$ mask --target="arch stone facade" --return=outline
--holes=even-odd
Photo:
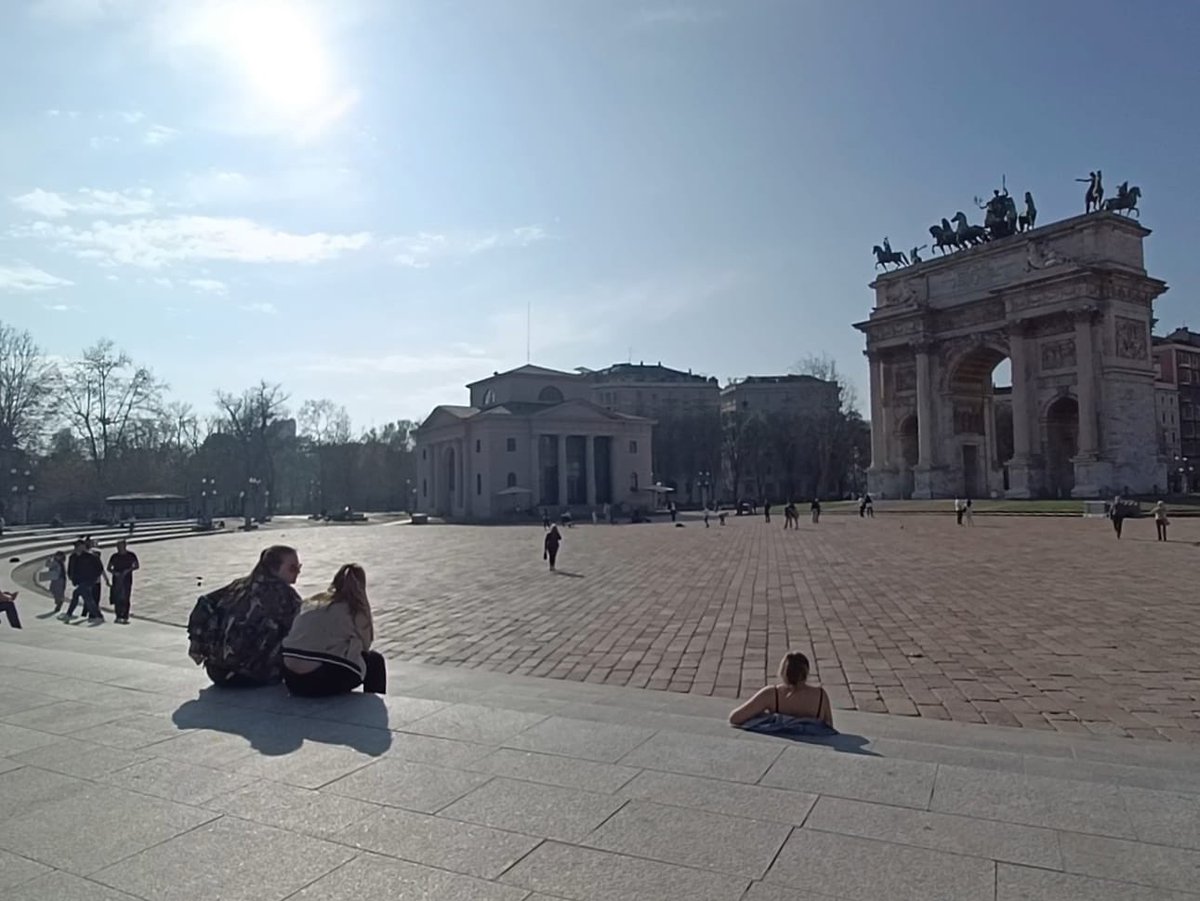
[[[1153,359],[1150,351],[1154,301],[1168,286],[1145,272],[1142,240],[1151,233],[1128,217],[1094,212],[881,275],[872,284],[876,302],[869,319],[854,326],[865,334],[870,370],[872,461],[868,474],[870,491],[884,497],[1007,496],[1021,498],[1050,496],[1099,497],[1122,491],[1149,492],[1166,486],[1166,461],[1159,457],[1156,438]],[[1012,365],[1012,393],[994,391],[990,371],[1006,357]],[[1011,410],[1011,435],[996,424],[1007,421]],[[912,421],[916,423],[916,453],[912,447]]]

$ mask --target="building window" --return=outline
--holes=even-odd
[[[506,438],[506,452],[516,452],[516,439],[512,437]]]
[[[639,490],[638,479],[638,474],[632,471],[630,481],[630,489],[635,492]]]
[[[427,480],[423,479],[422,482],[422,496],[428,497]]]
[[[427,450],[426,448],[422,448],[422,460],[426,460],[427,458]]]
[[[482,495],[482,479],[481,474],[476,473],[476,491],[477,495]]]
[[[475,449],[476,453],[481,453],[481,440],[476,438],[475,445]]]
[[[561,390],[554,386],[545,386],[539,393],[538,398],[539,402],[557,404],[563,402],[564,398]]]
[[[636,440],[629,440],[629,453],[634,454],[638,454],[638,445]]]
[[[493,406],[496,402],[496,395],[494,389],[489,388],[485,392],[483,398],[482,405],[485,407]]]
[[[513,488],[517,486],[517,475],[513,472],[508,472],[506,480],[506,488]]]

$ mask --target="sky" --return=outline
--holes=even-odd
[[[1197,152],[1200,147],[1200,6],[1180,0],[1149,4],[1012,0],[1003,4],[784,0],[81,0],[7,0],[0,10],[0,214],[0,320],[31,331],[47,353],[67,359],[105,335],[171,385],[171,396],[210,412],[215,389],[238,390],[263,379],[284,384],[293,405],[324,396],[346,405],[357,427],[425,416],[436,403],[465,403],[465,383],[526,361],[562,369],[643,360],[726,378],[785,372],[808,354],[829,354],[865,399],[864,339],[852,326],[872,307],[873,246],[888,236],[896,249],[927,243],[929,224],[966,209],[1005,179],[1016,197],[1031,189],[1043,223],[1081,212],[1084,186],[1073,181],[1100,167],[1110,192],[1124,179],[1141,186],[1148,272],[1171,285],[1155,307],[1161,330],[1200,322]]]

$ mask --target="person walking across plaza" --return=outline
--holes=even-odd
[[[794,502],[790,501],[784,508],[785,521],[784,526],[784,530],[798,528],[798,513]]]
[[[1123,522],[1126,516],[1125,505],[1120,495],[1116,495],[1110,505],[1109,514],[1118,541],[1122,537]]]
[[[67,575],[73,586],[72,596],[66,612],[60,618],[67,622],[73,618],[76,605],[81,602],[89,623],[97,623],[105,621],[99,603],[102,582],[108,581],[103,564],[97,554],[87,549],[85,541],[77,541],[73,551],[67,562]]]
[[[967,498],[964,503],[964,507],[963,512],[966,525],[970,527],[974,525],[973,516],[973,506],[971,498]]]
[[[771,520],[771,505],[768,500],[764,500],[763,505],[764,517],[765,523],[769,524]]]
[[[264,550],[250,574],[198,599],[188,619],[189,657],[198,665],[203,666],[214,685],[231,688],[256,687],[278,683],[282,677],[282,645],[301,607],[301,600],[294,587],[302,568],[296,549],[277,544]]]
[[[956,498],[954,502],[954,508],[957,525],[962,526],[966,508],[965,503],[962,498]]]
[[[814,497],[811,502],[810,507],[811,520],[813,524],[819,523],[821,512],[821,505],[818,497]]]
[[[1163,500],[1159,500],[1153,509],[1156,529],[1156,539],[1163,542],[1167,541],[1167,528],[1169,524],[1169,520],[1165,503]]]
[[[11,628],[18,629],[22,628],[17,610],[16,603],[18,592],[7,592],[0,589],[0,610],[6,617]]]
[[[359,564],[351,563],[341,566],[328,589],[306,600],[292,624],[282,648],[283,678],[290,694],[305,697],[324,697],[350,692],[361,685],[364,693],[386,694],[386,665],[382,655],[370,649],[374,638],[372,610],[367,596],[365,570]]]
[[[552,525],[550,529],[546,534],[544,540],[544,560],[548,560],[549,568],[552,572],[556,570],[556,561],[560,545],[563,539],[557,527]]]
[[[127,549],[127,542],[122,538],[116,542],[116,552],[110,556],[106,569],[112,576],[110,600],[115,612],[115,622],[121,624],[129,624],[129,618],[133,580],[133,572],[141,568],[137,555]]]
[[[47,577],[50,591],[54,600],[54,613],[60,613],[65,602],[65,594],[67,577],[66,564],[66,556],[62,551],[58,551],[47,561]]]

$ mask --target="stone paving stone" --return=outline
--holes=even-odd
[[[1149,791],[1140,789],[1120,788],[1119,793],[1134,835],[1140,841],[1200,850],[1200,799],[1195,795],[1186,793]]]
[[[500,881],[556,896],[584,901],[740,901],[748,884],[747,879],[547,841],[541,845],[500,877]]]
[[[148,795],[195,806],[202,805],[214,798],[255,781],[253,777],[161,758],[151,758],[125,767],[103,777],[103,783]]]
[[[324,790],[354,798],[426,813],[434,813],[493,778],[485,774],[472,773],[404,761],[385,759],[370,764],[328,785]]]
[[[584,844],[604,850],[753,878],[761,878],[791,831],[791,826],[779,823],[737,818],[685,808],[665,806],[643,801],[631,801],[585,839]]]
[[[615,762],[653,736],[655,730],[621,725],[604,725],[589,721],[556,716],[545,720],[505,740],[504,744],[508,747],[610,763]]]
[[[25,765],[17,761],[6,758],[0,758],[0,774],[12,770]]]
[[[6,901],[137,901],[136,897],[100,884],[62,871],[54,871],[7,891],[4,896]]]
[[[440,816],[524,833],[530,835],[567,841],[577,841],[597,827],[626,803],[624,799],[572,789],[503,778],[496,778],[440,811]]]
[[[1040,777],[1027,777],[942,766],[938,771],[930,809],[934,811],[1035,826],[1124,838],[1135,838],[1135,833],[1119,790],[1113,786]]]
[[[407,660],[580,679],[595,671],[613,683],[742,697],[766,683],[787,643],[814,651],[818,678],[838,699],[862,698],[865,706],[914,708],[968,721],[999,717],[1037,728],[1069,730],[1083,723],[1112,725],[1127,735],[1146,728],[1173,739],[1196,717],[1200,660],[1180,650],[1200,644],[1200,622],[1189,614],[1191,555],[1200,536],[1200,521],[1179,519],[1170,543],[1141,541],[1146,522],[1132,521],[1133,541],[1116,543],[1101,521],[1065,518],[989,517],[968,535],[945,516],[880,513],[876,521],[830,514],[819,528],[793,533],[741,518],[719,531],[654,525],[584,530],[586,538],[572,544],[573,566],[604,578],[547,580],[528,550],[540,540],[538,526],[411,528],[295,531],[306,563],[302,591],[316,590],[342,559],[370,560],[374,580],[423,586],[421,607],[380,611],[376,626],[378,647],[397,665]],[[261,535],[238,535],[145,545],[138,604],[142,611],[182,625],[194,600],[196,571],[204,571],[206,586],[238,574],[259,549]],[[486,679],[473,684],[418,686],[400,693],[460,702],[478,699]],[[782,637],[726,641],[731,622],[740,630],[753,622],[797,624]],[[1095,676],[1112,670],[1111,647],[1121,646],[1124,680],[1106,681]],[[1078,574],[1066,585],[1058,576],[1061,559],[1075,561]],[[872,559],[873,567],[830,566],[831,561]],[[953,692],[953,704],[933,703],[936,690]],[[1044,603],[1048,585],[1053,585],[1054,604]],[[1019,599],[996,606],[995,597]]]
[[[28,750],[53,744],[60,740],[56,735],[31,729],[0,723],[0,754],[10,757],[14,755]]]
[[[94,702],[72,701],[60,701],[8,715],[2,718],[6,724],[63,736],[84,728],[108,722],[128,715],[128,711],[108,707]],[[88,686],[80,684],[76,695],[85,695],[89,693]]]
[[[403,731],[412,732],[445,738],[489,744],[499,744],[546,718],[542,715],[497,709],[467,704],[461,704],[446,707],[427,716],[406,724]]]
[[[1196,851],[1064,832],[1059,835],[1064,864],[1062,869],[1074,873],[1112,880],[1170,889],[1195,892],[1200,885],[1200,851]]]
[[[698,777],[645,770],[617,792],[620,796],[740,817],[798,825],[803,824],[817,798],[816,794],[756,786]]]
[[[72,739],[57,739],[53,744],[12,755],[13,760],[44,769],[82,778],[95,779],[104,777],[129,765],[149,760],[147,755],[137,752],[110,748]]]
[[[367,726],[376,726],[380,724],[379,718],[381,710],[384,718],[381,726],[394,728],[429,715],[445,707],[446,703],[411,697],[383,696],[353,693],[319,702],[309,711],[309,715],[315,718]]]
[[[375,898],[416,899],[423,901],[529,901],[524,890],[399,860],[364,854],[292,896],[288,901],[362,901]]]
[[[963,901],[994,901],[995,864],[990,861],[936,851],[821,832],[805,828],[793,831],[770,869],[765,880],[857,901],[875,901],[883,895],[891,901],[927,901],[935,897]]]
[[[194,730],[181,733],[175,737],[146,746],[139,750],[144,754],[217,768],[233,767],[257,753],[243,737],[231,733],[202,730]]]
[[[1054,777],[1127,786],[1146,789],[1168,791],[1183,791],[1200,794],[1200,756],[1196,762],[1196,773],[1187,773],[1141,766],[1131,766],[1090,761],[1053,759],[1029,756],[1025,762],[1026,775]]]
[[[361,821],[381,809],[378,805],[328,792],[320,792],[277,783],[255,782],[230,793],[217,796],[204,803],[206,807],[240,818],[308,834],[321,838],[329,838],[340,831]]]
[[[470,769],[527,781],[578,789],[589,792],[614,793],[641,772],[634,768],[506,748],[502,749],[471,764]]]
[[[0,821],[30,813],[47,804],[87,792],[93,788],[93,783],[54,772],[28,766],[0,773]]]
[[[51,868],[28,858],[15,855],[4,851],[0,851],[0,890],[6,891],[18,885],[32,880],[41,875],[51,872]]]
[[[170,738],[179,736],[181,732],[166,716],[147,714],[135,714],[117,720],[71,733],[70,738],[108,747],[130,750],[137,750]]]
[[[495,752],[496,747],[474,743],[401,732],[396,732],[391,734],[391,742],[386,754],[387,758],[393,760],[405,760],[421,763],[429,763],[452,768],[464,768]]]
[[[303,788],[316,789],[364,767],[377,758],[348,748],[332,746],[306,741],[303,746],[295,751],[285,755],[274,756],[260,755],[240,761],[236,766],[236,772],[251,777],[262,778]]]
[[[1000,863],[997,867],[995,900],[1000,901],[1195,901],[1196,895],[1064,873]]]
[[[787,747],[762,779],[763,785],[817,793],[859,800],[924,809],[928,806],[937,766],[931,763],[851,754],[835,754],[796,747]]]
[[[485,879],[494,878],[517,862],[539,844],[540,839],[512,832],[394,809],[382,809],[364,820],[341,831],[336,837],[337,841],[378,853]]]
[[[758,781],[779,756],[782,746],[769,744],[757,745],[732,739],[664,732],[656,735],[618,760],[623,765],[749,783]]]
[[[1004,751],[993,751],[971,748],[950,746],[889,738],[872,738],[870,750],[884,757],[923,761],[930,763],[947,764],[1021,774],[1026,772],[1026,755]],[[1068,765],[1073,761],[1065,760],[1063,764]]]
[[[942,851],[1051,869],[1062,869],[1062,858],[1058,848],[1058,835],[1052,830],[929,812],[831,797],[821,797],[804,826],[810,829],[927,848]]]
[[[13,714],[60,702],[56,697],[39,693],[35,691],[15,690],[16,686],[10,685],[7,680],[7,675],[12,672],[11,668],[0,667],[0,685],[6,685],[6,695],[0,698],[0,719]]]
[[[0,847],[78,875],[87,875],[108,864],[191,829],[213,818],[216,814],[151,797],[108,787],[93,786],[87,790],[64,799],[43,804],[30,812],[12,817],[0,824]]]
[[[355,853],[349,848],[258,824],[230,818],[222,818],[141,852],[92,875],[96,881],[154,901],[193,901],[198,898],[219,898],[223,901],[279,901],[351,859]]]
[[[831,896],[823,894],[817,894],[806,888],[801,895],[797,895],[797,889],[773,884],[766,882],[754,882],[741,901],[842,901],[841,896]]]

